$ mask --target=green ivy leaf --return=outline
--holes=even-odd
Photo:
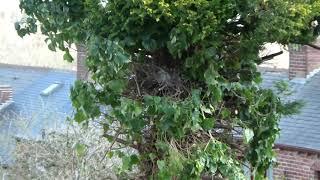
[[[163,160],[159,160],[157,161],[157,165],[159,169],[160,170],[161,170],[165,169],[166,165],[166,164]]]
[[[125,82],[122,80],[112,80],[108,82],[108,86],[113,92],[117,93],[121,93],[123,90],[125,86]]]
[[[212,95],[213,93],[214,100],[215,102],[219,102],[222,98],[222,92],[221,88],[220,88],[217,86],[213,86],[210,88]]]
[[[122,158],[122,169],[125,170],[130,170],[130,167],[131,163],[130,165],[131,159],[129,156],[125,156],[123,157]]]
[[[50,50],[55,52],[56,50],[56,48],[54,44],[52,43],[48,44],[49,51]]]
[[[86,120],[87,118],[84,112],[82,111],[77,111],[75,114],[74,118],[76,122],[80,123]]]
[[[19,31],[21,29],[20,22],[15,22],[15,24],[14,25],[16,30]]]
[[[254,134],[253,130],[249,129],[245,129],[243,134],[244,138],[244,142],[247,144],[253,139],[254,135]]]
[[[192,98],[193,102],[195,105],[196,106],[200,106],[201,102],[200,97],[200,90],[193,90],[192,93]]]
[[[228,118],[231,114],[230,110],[225,108],[224,107],[221,111],[221,114],[223,119]]]
[[[130,62],[131,62],[130,57],[127,55],[123,53],[118,53],[117,57],[119,61],[119,64],[126,64]]]
[[[28,31],[24,28],[22,28],[17,31],[17,32],[20,37],[24,37],[27,33],[28,35]]]
[[[130,156],[131,160],[131,164],[134,165],[138,164],[139,163],[139,159],[137,155],[132,155]]]
[[[215,85],[217,84],[216,75],[215,75],[216,73],[212,66],[210,66],[210,67],[206,72],[205,70],[204,77],[205,79],[207,84],[210,85]]]
[[[65,51],[64,56],[63,54],[63,59],[69,62],[73,62],[73,60],[74,60],[69,51]]]
[[[138,156],[136,155],[133,155],[129,156],[123,156],[122,159],[122,169],[125,170],[132,170],[132,167],[137,164],[138,164],[139,160]]]
[[[209,130],[213,129],[215,123],[215,119],[211,118],[206,118],[205,120],[204,118],[201,124],[201,127],[205,130]]]
[[[111,151],[107,153],[107,157],[110,159],[114,156],[114,152],[112,151]]]
[[[77,154],[77,156],[81,157],[84,156],[87,150],[87,149],[86,145],[80,143],[76,143],[74,146],[74,148]]]

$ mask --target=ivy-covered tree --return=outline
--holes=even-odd
[[[72,90],[71,98],[76,112],[74,118],[78,123],[85,123],[98,118],[103,126],[106,139],[112,143],[107,156],[118,155],[123,159],[122,173],[130,171],[136,164],[139,168],[140,178],[161,179],[198,179],[205,177],[236,179],[244,179],[243,167],[248,166],[256,179],[262,179],[267,168],[273,164],[275,154],[273,150],[274,143],[279,134],[278,120],[283,116],[295,112],[299,103],[293,102],[284,103],[272,90],[260,88],[261,76],[256,66],[278,54],[262,57],[258,56],[264,44],[276,42],[286,46],[291,43],[306,44],[314,41],[319,32],[318,20],[320,13],[320,0],[20,0],[20,9],[27,16],[15,25],[18,33],[22,37],[40,29],[45,36],[50,50],[60,49],[65,52],[64,59],[68,61],[74,60],[69,52],[70,44],[84,44],[87,52],[86,62],[90,75],[90,80],[76,82]],[[134,148],[136,153],[126,153],[118,148]]]

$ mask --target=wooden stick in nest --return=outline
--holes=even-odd
[[[131,96],[135,95],[139,97],[146,94],[150,95],[161,96],[166,96],[180,99],[186,97],[190,95],[190,93],[186,85],[188,84],[187,81],[183,81],[180,76],[179,73],[174,70],[170,70],[166,68],[163,68],[151,63],[147,64],[135,63],[132,68],[133,74],[129,84],[129,88],[131,92]]]

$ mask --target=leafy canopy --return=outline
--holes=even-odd
[[[125,173],[135,165],[140,166],[140,175],[156,179],[199,179],[204,176],[224,177],[230,179],[244,179],[243,164],[248,162],[256,179],[262,178],[267,168],[273,163],[274,157],[273,145],[279,133],[278,123],[281,116],[296,112],[286,108],[297,110],[298,103],[294,102],[283,103],[276,93],[270,90],[260,88],[261,76],[256,67],[263,62],[263,58],[259,57],[259,52],[265,43],[276,42],[285,45],[292,43],[303,44],[313,41],[319,33],[319,26],[313,22],[319,19],[320,0],[156,0],[20,0],[20,7],[27,16],[15,25],[18,33],[21,37],[39,30],[47,37],[46,41],[49,49],[54,51],[58,48],[65,52],[64,59],[68,61],[74,60],[68,51],[71,44],[84,44],[87,52],[86,62],[91,75],[90,80],[76,82],[72,90],[71,98],[76,112],[74,119],[80,123],[87,122],[98,119],[103,126],[106,138],[111,142],[117,142],[117,147],[132,148],[136,149],[137,154],[129,154],[110,148],[109,157],[115,154],[123,158],[123,166],[120,172]],[[113,107],[106,112],[105,107]]]

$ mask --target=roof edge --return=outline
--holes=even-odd
[[[295,151],[304,152],[312,154],[320,154],[320,150],[313,149],[309,148],[301,147],[292,145],[280,144],[275,144],[275,146],[273,147],[277,148],[287,150]]]
[[[26,68],[34,70],[45,71],[54,71],[69,72],[73,73],[77,71],[74,69],[55,68],[51,67],[43,66],[34,66],[22,65],[12,64],[4,63],[0,63],[0,69],[1,67],[8,68],[15,68],[22,69]]]

